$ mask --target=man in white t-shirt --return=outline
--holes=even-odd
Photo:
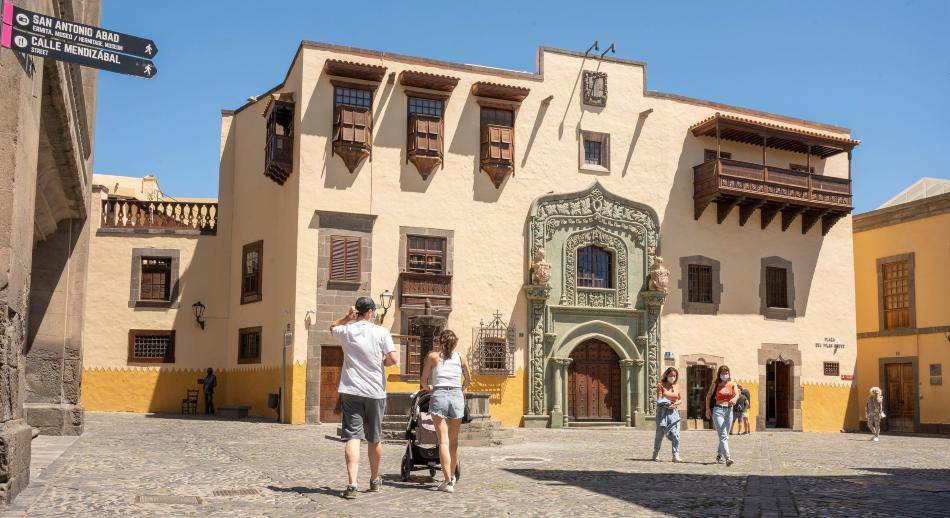
[[[339,387],[343,417],[342,436],[346,441],[345,456],[348,478],[348,484],[342,493],[343,498],[356,498],[360,440],[365,439],[368,443],[368,453],[371,471],[370,492],[379,492],[382,482],[379,471],[382,450],[381,437],[381,427],[386,401],[385,367],[395,365],[398,360],[391,334],[384,328],[373,323],[376,305],[370,297],[360,297],[345,316],[333,322],[330,327],[332,334],[341,345],[344,359]]]

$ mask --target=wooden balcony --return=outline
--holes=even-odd
[[[408,272],[402,272],[399,280],[400,302],[400,309],[424,308],[426,299],[430,300],[434,310],[451,310],[451,291],[452,275]]]
[[[153,231],[183,231],[215,236],[217,227],[218,203],[208,203],[168,201],[147,201],[123,199],[107,199],[102,201],[100,229],[119,229]]]
[[[694,167],[694,218],[698,219],[709,204],[715,202],[717,206],[717,222],[722,223],[733,209],[738,206],[740,211],[739,225],[745,225],[756,209],[761,209],[761,228],[765,229],[778,214],[782,213],[782,231],[788,230],[797,215],[802,215],[802,234],[807,233],[820,219],[822,223],[822,233],[826,234],[839,219],[852,211],[851,181],[847,179],[813,174],[727,159],[709,161]]]
[[[293,137],[275,134],[269,134],[265,151],[265,175],[281,185],[288,179],[293,167]]]

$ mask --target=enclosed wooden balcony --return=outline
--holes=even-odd
[[[452,275],[426,273],[404,272],[399,275],[400,309],[424,308],[427,298],[431,303],[434,309],[441,310],[451,310],[451,291]]]
[[[851,151],[860,141],[773,125],[736,117],[718,114],[693,126],[691,130],[696,137],[716,137],[716,157],[694,167],[694,218],[698,219],[712,202],[716,204],[717,220],[720,225],[735,208],[739,207],[739,222],[743,227],[758,208],[761,212],[761,228],[765,229],[780,213],[782,230],[788,230],[797,216],[802,215],[801,233],[806,233],[820,221],[823,235],[827,233],[838,220],[852,211],[851,175],[850,168]],[[721,143],[723,139],[762,146],[762,163],[742,162],[721,157]],[[840,153],[848,153],[848,178],[843,178],[813,174],[812,157],[823,159]],[[767,165],[768,148],[804,153],[805,171],[786,169]]]

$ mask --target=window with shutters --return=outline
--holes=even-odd
[[[506,176],[514,170],[514,110],[482,106],[481,113],[480,159],[481,167],[491,178],[496,188],[500,187]]]
[[[707,265],[690,264],[688,267],[688,292],[689,302],[694,303],[713,303],[713,296],[712,267]]]
[[[612,256],[610,252],[594,245],[590,245],[577,250],[577,286],[591,288],[613,288],[612,269]]]
[[[170,301],[171,269],[171,258],[165,257],[141,257],[141,280],[139,296],[140,300],[147,301]]]
[[[787,271],[785,268],[773,267],[766,267],[766,281],[767,303],[768,307],[773,308],[789,308],[787,288]]]
[[[360,283],[361,267],[360,269],[361,257],[360,249],[361,245],[361,238],[352,236],[330,236],[330,257],[329,280],[335,282]]]
[[[408,104],[407,160],[415,164],[421,176],[426,179],[436,167],[443,163],[443,141],[444,125],[443,120],[444,100],[439,99],[409,96]]]
[[[130,330],[128,344],[128,363],[175,363],[175,330]]]
[[[261,349],[262,329],[259,325],[258,327],[243,328],[239,329],[238,360],[238,364],[260,363],[261,359]]]
[[[408,270],[412,272],[423,273],[441,274],[445,273],[445,238],[439,237],[415,236],[408,236],[408,255],[407,260]]]
[[[911,274],[910,261],[905,260],[884,263],[880,266],[883,292],[883,329],[893,329],[911,327]]]
[[[351,84],[334,82],[333,139],[333,149],[343,160],[348,169],[352,173],[366,157],[370,156],[372,143],[372,99],[373,95],[370,89]]]
[[[241,303],[244,304],[262,300],[262,277],[263,241],[258,241],[250,244],[244,245],[242,257],[242,274]]]

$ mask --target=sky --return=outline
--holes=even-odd
[[[597,39],[602,49],[614,41],[618,57],[647,62],[648,89],[693,97],[848,127],[862,144],[855,150],[853,164],[855,213],[871,210],[924,176],[950,179],[950,1],[875,0],[871,1],[742,1],[504,2],[442,2],[420,3],[364,0],[360,2],[205,0],[149,2],[126,0],[103,0],[102,27],[153,39],[159,48],[155,61],[160,73],[152,80],[100,72],[94,166],[95,172],[130,176],[157,175],[164,192],[172,196],[217,197],[220,110],[236,108],[281,82],[301,40],[312,40],[444,60],[535,72],[536,48],[543,45],[584,52]]]

